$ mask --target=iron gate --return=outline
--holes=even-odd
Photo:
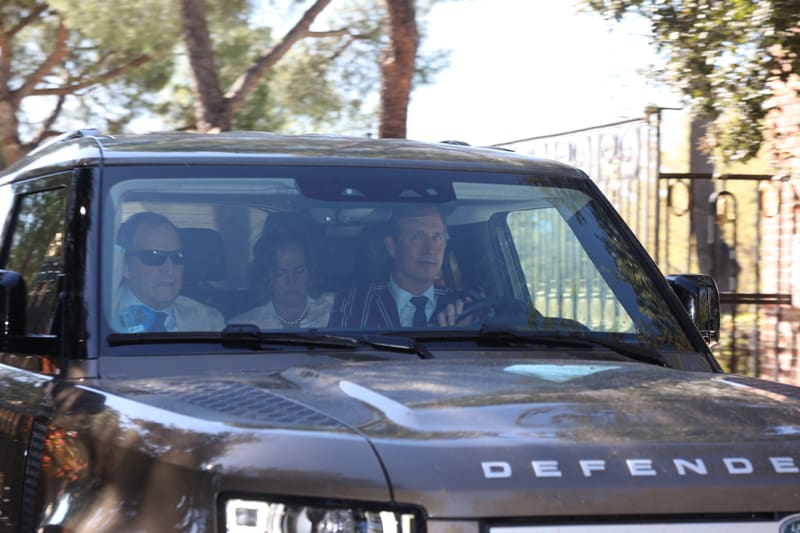
[[[664,273],[706,273],[714,276],[720,287],[723,316],[721,340],[715,351],[722,364],[730,371],[754,375],[762,375],[761,356],[764,346],[760,334],[764,317],[782,304],[791,303],[790,295],[761,292],[762,211],[760,197],[761,185],[773,177],[766,175],[733,175],[714,177],[709,173],[661,173],[661,109],[651,109],[643,117],[579,130],[503,143],[498,145],[519,152],[561,161],[583,169],[594,180],[627,222]]]

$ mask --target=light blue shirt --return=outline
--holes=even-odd
[[[118,331],[133,333],[145,331],[144,327],[138,327],[135,325],[127,327],[122,325],[121,315],[127,309],[133,306],[141,306],[151,310],[153,312],[159,311],[167,314],[167,316],[164,322],[165,328],[167,332],[177,331],[177,322],[175,316],[173,305],[161,310],[154,310],[140,301],[126,284],[121,287],[121,295],[118,309],[114,316],[112,323],[112,327]]]
[[[389,289],[396,303],[401,327],[411,327],[413,324],[413,318],[416,312],[416,306],[410,301],[413,296],[423,296],[427,297],[427,301],[425,309],[426,317],[427,321],[430,321],[436,306],[436,296],[433,284],[423,293],[419,295],[415,295],[398,286],[391,277],[388,283]]]

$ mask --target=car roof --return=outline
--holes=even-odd
[[[402,139],[380,139],[312,134],[295,136],[270,133],[241,131],[212,134],[174,132],[105,136],[94,130],[77,130],[61,136],[34,151],[0,175],[0,182],[16,181],[50,169],[55,170],[79,166],[88,166],[193,164],[198,165],[221,164],[256,165],[260,164],[413,167],[532,172],[543,172],[567,177],[586,178],[583,173],[566,164],[516,153],[496,147],[474,147],[458,141],[425,142]]]

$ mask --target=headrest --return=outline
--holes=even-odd
[[[359,247],[356,268],[357,272],[353,278],[360,281],[379,282],[388,280],[391,269],[392,261],[384,243],[384,239],[388,232],[388,226],[383,224],[364,226],[359,238]]]
[[[219,281],[225,278],[225,253],[223,240],[220,234],[215,230],[203,228],[180,228],[179,231],[183,249],[186,259],[186,263],[184,271],[184,285],[190,286],[209,281]]]

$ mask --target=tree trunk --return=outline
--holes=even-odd
[[[225,93],[221,88],[214,59],[214,54],[206,17],[204,0],[180,0],[182,26],[182,30],[192,72],[196,127],[200,132],[227,131],[231,129],[233,115],[247,97],[270,70],[290,49],[294,43],[310,34],[309,26],[332,0],[316,0],[295,25],[279,42],[259,56]]]
[[[408,108],[419,40],[415,16],[415,0],[385,0],[390,32],[390,43],[384,53],[384,57],[381,63],[381,92],[379,138],[405,138]]]
[[[226,131],[230,129],[231,117],[222,91],[220,86],[214,59],[213,48],[207,24],[204,0],[180,0],[180,5],[183,35],[193,79],[192,87],[194,99],[196,128],[201,132],[220,131]]]
[[[0,168],[10,165],[19,159],[24,155],[25,150],[21,144],[18,135],[18,122],[16,114],[17,110],[10,104],[10,98],[0,98]]]

